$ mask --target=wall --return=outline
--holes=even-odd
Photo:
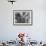
[[[0,0],[0,40],[12,40],[10,39],[14,40],[17,36],[18,33],[21,32],[25,32],[31,35],[30,37],[34,40],[38,40],[36,41],[44,40],[42,41],[46,40],[46,0],[17,0],[16,3],[15,2],[13,6],[10,2],[9,2],[6,0]],[[32,9],[33,11],[33,25],[31,26],[14,26],[13,23],[13,10],[18,10],[19,9],[28,9],[28,10]]]

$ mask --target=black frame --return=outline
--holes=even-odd
[[[33,22],[33,10],[13,10],[13,25],[16,25],[21,26],[21,25],[25,26],[26,25],[27,26],[28,25],[32,26]],[[14,12],[17,11],[31,11],[31,24],[14,24]]]

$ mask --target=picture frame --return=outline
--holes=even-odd
[[[13,10],[13,25],[32,25],[33,23],[33,11],[31,10]]]

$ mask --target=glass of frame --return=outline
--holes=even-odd
[[[13,24],[16,25],[32,25],[32,17],[33,15],[32,10],[13,10]]]

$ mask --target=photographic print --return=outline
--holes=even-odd
[[[13,24],[18,24],[16,25],[21,24],[19,25],[23,24],[21,25],[26,24],[28,24],[26,25],[31,24],[32,24],[32,10],[13,10]]]

